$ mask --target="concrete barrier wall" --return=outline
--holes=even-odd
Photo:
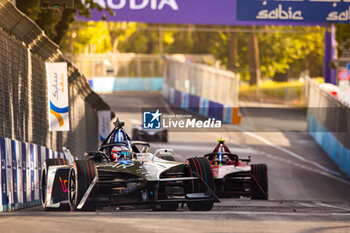
[[[329,132],[326,127],[325,127],[313,116],[310,113],[307,118],[308,122],[308,130],[315,140],[327,153],[338,166],[341,170],[343,172],[350,178],[350,150],[345,146],[335,137],[333,133]]]
[[[172,87],[178,91],[196,96],[202,97],[213,102],[224,105],[234,107],[238,107],[239,83],[239,75],[227,70],[224,70],[206,65],[189,62],[182,62],[169,57],[164,57],[163,76],[163,83],[170,87]]]
[[[162,90],[164,98],[174,105],[210,118],[214,118],[230,124],[240,124],[242,116],[239,113],[238,101],[239,83],[239,76],[229,71],[219,69],[205,65],[178,61],[171,58],[165,57],[164,59],[163,84]]]
[[[332,159],[345,174],[350,178],[350,108],[346,106],[333,97],[332,95],[321,88],[319,84],[307,78],[305,91],[306,89],[308,104],[308,113],[307,115],[308,131],[319,145],[323,148]]]
[[[233,107],[220,104],[206,99],[202,97],[181,92],[172,87],[170,87],[163,83],[162,93],[164,98],[168,100],[171,104],[177,106],[175,107],[180,107],[187,110],[191,112],[197,113],[206,117],[210,118],[214,118],[228,124],[239,124],[241,120],[241,116],[239,113],[239,107]]]
[[[9,139],[7,138],[0,138],[0,167],[1,171],[0,176],[0,186],[1,190],[0,199],[0,211],[11,211],[16,209],[29,207],[41,204],[41,189],[40,185],[42,165],[46,158],[64,158],[64,154],[36,144],[27,143]]]
[[[110,93],[124,91],[160,91],[162,88],[162,84],[163,80],[161,77],[147,78],[135,78],[127,77],[123,78],[117,77],[119,78],[111,77],[99,77],[88,80],[93,90],[98,93]]]

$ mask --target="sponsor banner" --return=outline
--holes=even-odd
[[[199,112],[199,107],[200,97],[193,95],[189,95],[189,110],[195,112],[199,113],[197,112]]]
[[[189,107],[189,94],[185,93],[182,93],[181,100],[181,107],[185,109],[188,109]]]
[[[16,171],[17,181],[17,194],[18,204],[18,208],[22,208],[23,206],[23,172],[22,165],[23,167],[22,154],[22,143],[18,141],[13,141],[15,142],[15,146],[16,162],[17,167]]]
[[[25,208],[27,201],[27,155],[26,143],[22,142],[21,145],[22,151],[21,149],[22,155],[22,171],[23,187],[22,185],[23,191],[23,203]]]
[[[29,143],[25,143],[26,153],[26,196],[27,202],[28,202],[32,201],[31,192],[32,187],[31,180],[31,158],[30,145]]]
[[[350,9],[349,0],[272,0],[264,1],[260,0],[237,0],[237,21],[256,21],[285,22],[298,23],[302,22],[325,23],[350,23]]]
[[[14,203],[13,181],[12,160],[12,149],[11,140],[9,139],[5,139],[5,149],[6,165],[6,169],[7,189],[8,205],[8,209],[11,210],[12,210]]]
[[[38,190],[38,197],[39,195],[38,199],[41,199],[41,184],[40,186],[42,171],[42,155],[41,146],[37,145],[34,147],[36,147],[37,155],[37,160],[38,176],[39,185]]]
[[[98,111],[98,122],[99,120],[98,127],[98,135],[99,141],[98,143],[99,145],[103,143],[108,136],[111,130],[111,112],[109,111]]]
[[[48,149],[49,157],[51,159],[55,158],[54,157],[54,154],[52,150],[50,149]]]
[[[39,175],[39,158],[38,149],[37,151],[38,146],[36,145],[32,145],[33,149],[33,158],[34,164],[33,162],[34,168],[34,200],[38,200],[39,198],[39,186],[40,182]]]
[[[35,183],[35,165],[34,167],[35,160],[35,156],[34,145],[30,144],[29,143],[30,153],[30,175],[31,189],[31,193],[30,193],[32,204],[35,199],[35,188],[36,190]]]
[[[204,116],[208,116],[209,105],[209,101],[206,99],[201,97],[199,103],[199,114],[203,115]]]
[[[236,8],[237,0],[157,0],[95,0],[93,1],[104,9],[108,8],[113,11],[113,15],[111,15],[106,11],[91,10],[90,18],[88,18],[81,16],[77,13],[77,20],[86,21],[90,20],[95,21],[99,21],[105,17],[107,21],[130,21],[150,23],[179,24],[189,24],[234,25],[255,25],[278,24],[268,21],[262,22],[238,21],[236,16],[237,6]],[[304,25],[306,23],[296,22],[293,24]],[[278,22],[279,25],[287,24],[284,22]]]
[[[183,93],[177,90],[175,90],[174,99],[174,104],[177,106],[181,106],[182,94]]]
[[[21,208],[23,208],[39,204],[41,197],[41,188],[40,184],[41,178],[42,164],[50,153],[52,157],[55,153],[57,156],[64,157],[63,153],[57,153],[45,147],[9,139],[0,138],[0,211],[9,211]]]
[[[7,169],[6,162],[5,142],[5,139],[1,138],[0,139],[0,164],[1,168],[0,179],[0,185],[1,189],[0,198],[0,211],[7,211],[8,203],[7,188],[6,169]]]
[[[63,62],[58,63],[46,63],[46,68],[48,84],[48,97],[49,119],[49,131],[69,131],[70,127],[69,126],[69,105],[68,88],[67,67],[67,63]]]
[[[13,209],[18,208],[18,190],[17,181],[18,183],[17,176],[17,166],[16,149],[16,145],[14,140],[11,140],[11,150],[12,164],[12,168],[13,186]]]
[[[226,106],[224,106],[223,109],[223,119],[224,123],[231,123],[232,121],[231,122],[232,116],[232,107]]]
[[[47,159],[51,158],[50,157],[50,151],[47,147],[45,153],[46,160]]]

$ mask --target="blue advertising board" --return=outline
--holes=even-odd
[[[350,0],[237,0],[237,21],[259,21],[282,22],[303,22],[326,23],[350,23]]]
[[[84,21],[99,21],[105,17],[107,21],[131,21],[149,23],[174,24],[198,24],[221,25],[306,25],[315,25],[314,23],[296,22],[278,22],[266,21],[262,22],[252,21],[237,21],[236,10],[237,12],[237,0],[94,0],[95,3],[99,5],[103,9],[109,8],[114,13],[111,15],[105,10],[101,11],[95,10],[91,10],[90,18],[88,18],[77,15],[77,20]],[[242,0],[246,2],[250,0]],[[245,14],[247,12],[240,12]]]

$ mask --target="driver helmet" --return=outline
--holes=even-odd
[[[218,143],[213,152],[219,152],[226,153],[230,153],[230,151],[227,146],[226,147],[225,140],[221,138],[218,141]]]
[[[123,142],[127,142],[127,139],[125,131],[121,129],[118,129],[114,134],[112,140],[112,142],[123,143]]]

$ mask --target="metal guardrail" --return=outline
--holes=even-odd
[[[94,53],[92,54],[65,54],[65,57],[74,62],[77,66],[86,76],[89,79],[101,77],[136,77],[140,78],[147,77],[162,77],[163,63],[162,56],[158,54],[146,54],[124,53]],[[198,63],[208,63],[215,64],[215,58],[211,55],[195,55],[173,54],[172,56],[183,60],[188,59]]]
[[[97,115],[96,110],[109,110],[110,108],[90,87],[86,79],[71,62],[64,59],[57,45],[48,38],[38,25],[20,11],[10,2],[6,0],[0,0],[0,121],[0,137],[13,139],[45,146],[56,151],[61,151],[61,146],[68,146],[72,151],[74,155],[79,155],[88,150],[96,149],[98,140],[97,129]],[[68,63],[68,70],[71,132],[48,132],[48,124],[47,89],[45,62],[64,62]]]
[[[166,85],[184,93],[198,96],[223,105],[234,107],[238,107],[239,83],[239,75],[230,71],[224,70],[201,64],[198,64],[190,62],[182,62],[169,57],[164,57],[164,63],[163,83]]]

